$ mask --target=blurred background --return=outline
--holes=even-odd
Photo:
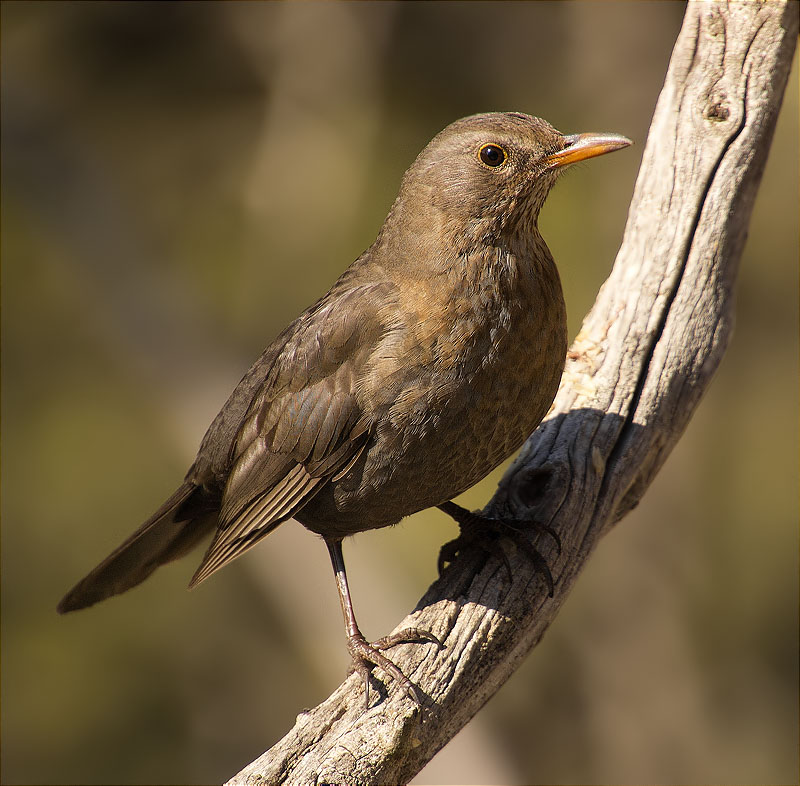
[[[293,521],[192,593],[183,591],[202,553],[160,571],[136,591],[72,616],[54,614],[59,597],[146,518],[179,483],[210,420],[246,368],[281,328],[317,298],[374,238],[405,169],[434,133],[459,116],[487,110],[519,110],[543,116],[563,131],[617,131],[636,141],[634,148],[574,169],[549,198],[540,226],[561,267],[573,336],[613,264],[649,123],[684,11],[681,3],[60,3],[2,4],[2,781],[9,784],[215,783],[227,779],[287,732],[299,711],[326,698],[349,666],[334,583],[324,544]],[[742,260],[735,338],[715,380],[680,444],[640,505],[601,545],[545,640],[484,710],[418,777],[417,783],[793,783],[798,781],[798,302],[798,82],[796,61]],[[368,638],[385,634],[412,608],[434,577],[437,550],[457,529],[442,513],[425,511],[391,530],[360,535],[345,546],[359,621]],[[496,485],[498,473],[459,499],[467,507],[482,507]]]

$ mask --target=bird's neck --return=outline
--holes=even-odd
[[[388,215],[373,247],[374,255],[390,268],[402,273],[403,278],[425,279],[448,277],[478,281],[506,275],[514,275],[517,268],[522,275],[535,273],[536,263],[544,266],[546,275],[555,268],[550,253],[539,232],[537,222],[538,212],[514,211],[512,205],[488,215],[474,215],[453,209],[443,208],[435,202],[429,203],[425,210],[407,208],[409,201],[398,197]],[[507,217],[516,215],[512,224]]]

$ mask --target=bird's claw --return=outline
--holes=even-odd
[[[438,507],[456,520],[461,530],[458,537],[446,543],[441,547],[437,563],[439,574],[442,574],[447,564],[452,563],[457,555],[468,548],[478,548],[489,556],[497,556],[501,559],[509,579],[512,580],[513,575],[509,558],[500,544],[501,539],[509,539],[526,555],[545,582],[550,597],[554,596],[554,580],[548,563],[539,551],[529,542],[525,532],[519,528],[519,522],[513,522],[500,518],[491,518],[476,512],[471,512],[450,502]],[[561,540],[557,532],[547,525],[532,521],[526,523],[530,527],[546,534],[553,540],[559,556],[562,550]]]
[[[402,643],[434,643],[441,649],[445,646],[434,634],[415,628],[407,628],[370,643],[366,641],[362,635],[357,634],[348,638],[347,645],[353,661],[353,670],[363,678],[365,689],[365,708],[369,708],[370,692],[370,679],[372,667],[377,666],[390,675],[419,708],[423,706],[425,695],[417,685],[407,678],[396,664],[382,654],[380,651]]]
[[[375,649],[382,650],[404,643],[431,643],[436,644],[439,649],[444,649],[444,645],[438,637],[428,631],[422,630],[415,627],[406,628],[377,640],[373,641],[372,645]]]

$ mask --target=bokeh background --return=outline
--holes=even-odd
[[[82,613],[57,618],[54,606],[64,591],[144,520],[180,480],[208,423],[248,365],[285,324],[323,293],[344,267],[372,242],[405,168],[430,137],[458,116],[506,108],[540,114],[564,131],[613,130],[635,139],[636,147],[577,168],[559,184],[543,212],[540,225],[561,267],[573,336],[614,260],[649,123],[684,11],[681,3],[57,3],[2,5],[2,781],[9,784],[213,783],[224,780],[286,733],[300,709],[319,703],[341,681],[348,664],[334,585],[324,545],[293,521],[192,593],[183,591],[201,553],[159,572],[136,591]],[[796,783],[798,779],[798,416],[798,82],[796,61],[740,268],[737,332],[716,379],[679,445],[641,504],[602,544],[543,643],[480,714],[419,776],[417,783]],[[395,626],[434,578],[437,547],[455,534],[455,525],[440,513],[425,511],[390,531],[367,533],[345,544],[357,610],[365,633],[375,638]],[[460,499],[479,508],[493,492],[497,474]]]

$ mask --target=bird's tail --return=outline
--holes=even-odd
[[[56,609],[61,614],[90,606],[106,598],[123,592],[141,583],[158,567],[187,553],[212,531],[217,521],[217,505],[209,504],[206,491],[186,480],[181,487],[133,534],[66,594]]]

